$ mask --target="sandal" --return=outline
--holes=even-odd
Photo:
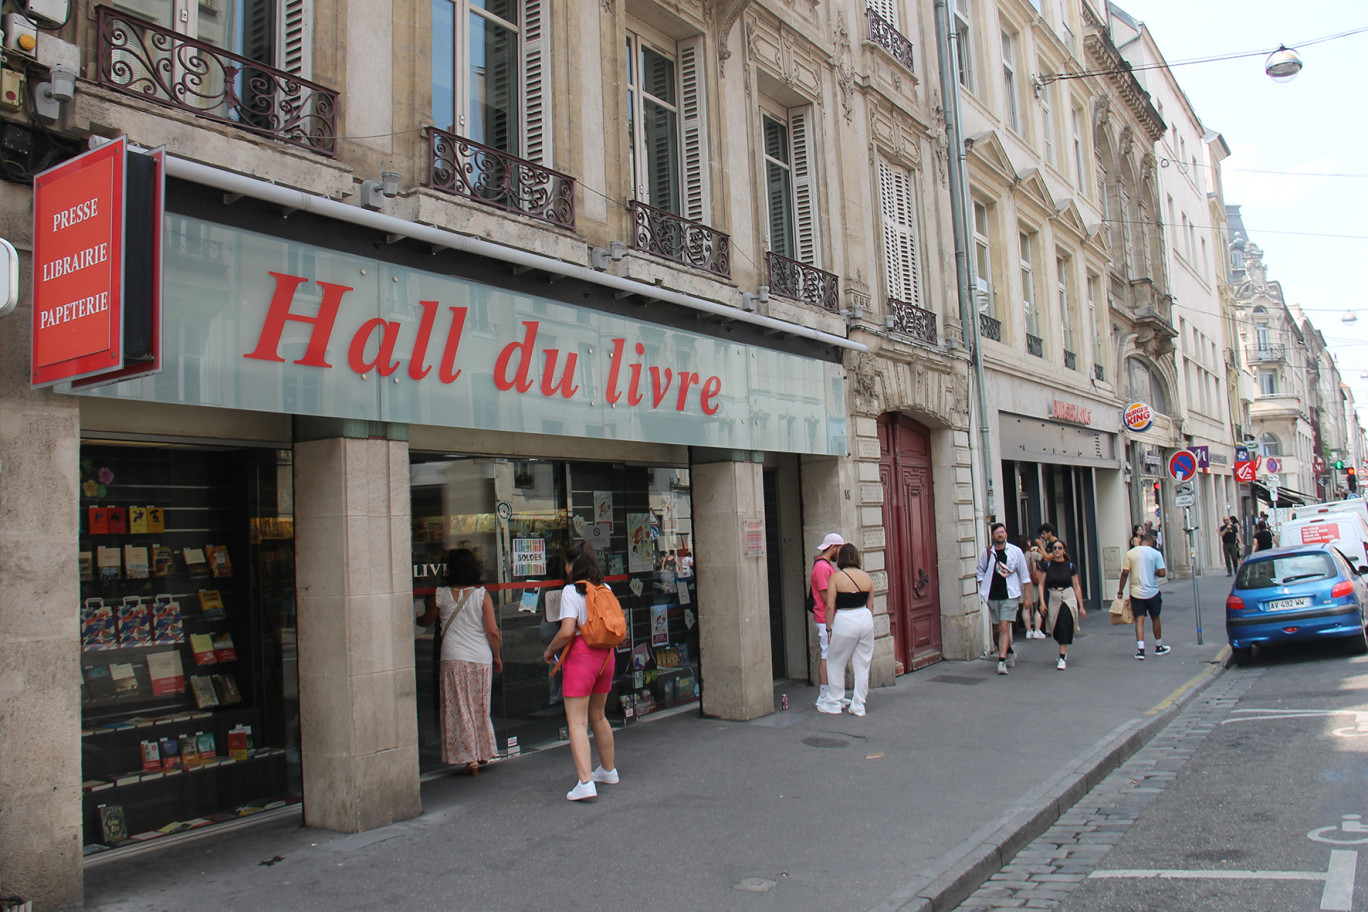
[[[479,767],[478,763],[472,762],[465,765],[465,766],[456,772],[461,775],[475,777],[479,775]]]

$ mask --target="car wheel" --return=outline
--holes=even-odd
[[[1349,638],[1349,650],[1352,655],[1363,655],[1368,654],[1368,632],[1361,627],[1357,635]]]
[[[1232,651],[1231,660],[1232,664],[1239,666],[1246,666],[1251,664],[1253,660],[1253,647],[1248,647],[1236,648],[1232,646]]]

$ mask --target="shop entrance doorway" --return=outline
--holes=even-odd
[[[888,607],[896,660],[909,672],[941,660],[942,650],[936,540],[929,433],[925,427],[903,415],[885,414],[877,421],[880,446],[880,478],[884,495],[883,522],[886,533],[885,555],[888,571]]]

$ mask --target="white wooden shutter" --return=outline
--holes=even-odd
[[[899,28],[898,20],[896,14],[896,6],[894,0],[867,0],[866,4],[867,8],[873,9],[876,13],[895,28]]]
[[[819,239],[815,208],[816,184],[812,166],[813,151],[812,132],[812,111],[811,106],[789,110],[789,117],[791,152],[791,170],[794,198],[794,220],[796,235],[796,259],[806,264],[818,266]]]
[[[704,55],[703,35],[679,42],[680,98],[681,131],[683,147],[684,215],[688,219],[706,224],[711,223],[709,155],[705,106]]]
[[[308,79],[312,79],[312,44],[313,0],[281,0],[278,8],[277,23],[277,67],[283,71]]]
[[[916,230],[916,213],[914,189],[909,172],[879,161],[879,173],[884,240],[886,281],[889,296],[920,307],[919,272]]]
[[[523,155],[527,160],[548,167],[554,167],[550,118],[551,80],[551,65],[549,15],[549,0],[525,0],[523,7],[523,28],[524,90],[525,110],[523,128]]]

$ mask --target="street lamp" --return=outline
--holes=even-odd
[[[1265,62],[1265,73],[1276,83],[1287,83],[1296,77],[1303,67],[1303,62],[1295,49],[1290,49],[1281,44],[1276,50],[1269,55]]]

